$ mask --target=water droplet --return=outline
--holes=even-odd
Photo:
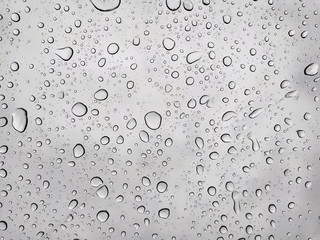
[[[8,121],[6,117],[1,117],[0,120],[0,127],[3,127],[7,125]]]
[[[303,130],[297,130],[297,132],[296,130],[297,134],[300,138],[304,138],[305,136],[305,131]]]
[[[165,38],[162,43],[165,49],[169,51],[173,49],[175,46],[175,41],[173,39],[169,38]]]
[[[200,137],[196,137],[195,139],[195,143],[198,148],[201,149],[204,147],[204,142],[202,138]]]
[[[312,76],[316,75],[318,73],[319,65],[315,63],[312,63],[310,64],[306,67],[304,71],[305,75]]]
[[[0,221],[0,230],[3,231],[7,230],[7,223],[4,221]]]
[[[90,181],[91,186],[95,187],[99,187],[103,182],[101,178],[96,176],[97,177],[93,177]]]
[[[170,210],[167,208],[163,208],[158,211],[158,215],[160,218],[167,219],[170,215]]]
[[[1,145],[3,146],[0,146],[0,153],[3,154],[7,153],[8,149],[9,148],[5,145]]]
[[[109,190],[107,186],[105,185],[103,185],[103,186],[99,188],[96,192],[97,195],[101,198],[106,198],[108,196],[109,192]]]
[[[100,143],[103,145],[107,145],[110,141],[110,138],[108,136],[104,136],[100,139]]]
[[[231,16],[229,15],[224,15],[223,17],[223,21],[225,24],[229,24],[231,21]]]
[[[111,43],[107,48],[107,52],[111,55],[112,55],[116,54],[119,50],[119,45],[115,43]]]
[[[85,154],[85,148],[82,146],[84,145],[82,145],[78,143],[78,144],[75,145],[73,149],[73,154],[75,158],[79,158]]]
[[[25,131],[28,123],[28,115],[27,111],[23,108],[17,108],[12,114],[12,125],[15,130],[21,133]]]
[[[210,196],[215,196],[216,192],[216,188],[213,186],[209,186],[211,187],[208,187],[207,191]]]
[[[149,142],[149,135],[146,131],[142,130],[141,132],[140,130],[139,136],[141,140],[142,141],[146,143]]]
[[[189,64],[192,64],[196,62],[202,58],[202,56],[201,52],[195,51],[193,52],[191,52],[187,55],[186,60]]]
[[[21,21],[20,20],[20,15],[17,13],[12,13],[11,17],[12,21],[17,22]]]
[[[219,156],[218,152],[214,152],[216,151],[212,152],[209,154],[209,158],[212,160],[216,160],[220,157]]]
[[[157,191],[160,193],[162,193],[166,191],[168,186],[168,184],[166,182],[162,181],[160,181],[157,185]]]
[[[84,116],[87,112],[88,110],[86,105],[81,102],[78,102],[74,104],[71,110],[74,115],[78,117],[80,117]]]
[[[166,0],[166,5],[169,10],[174,11],[178,10],[181,5],[181,0]]]
[[[233,191],[231,195],[232,198],[234,203],[233,208],[235,213],[238,214],[241,212],[240,201],[240,195],[237,191]]]
[[[223,64],[228,67],[229,66],[232,64],[232,60],[230,56],[227,56],[223,58]]]
[[[10,66],[10,69],[13,71],[18,71],[19,69],[19,64],[16,62],[12,62]]]
[[[258,108],[254,110],[249,114],[249,118],[253,119],[254,118],[255,118],[261,114],[264,110],[263,108]]]
[[[98,62],[98,66],[100,67],[104,67],[106,63],[106,58],[101,58]]]
[[[161,126],[162,118],[160,114],[154,111],[150,111],[152,112],[148,112],[144,117],[145,122],[148,127],[149,128],[153,130],[157,130]]]
[[[270,204],[268,208],[269,212],[273,214],[274,214],[277,210],[276,206],[274,204]]]
[[[200,175],[202,175],[204,172],[204,166],[202,165],[197,165],[196,168],[196,173]]]
[[[73,54],[73,49],[70,47],[66,47],[62,48],[56,49],[58,50],[54,53],[58,56],[63,60],[66,61],[68,61],[72,58]]]
[[[173,142],[174,141],[170,138],[167,138],[165,141],[165,146],[168,147],[172,146]]]
[[[133,130],[137,125],[137,122],[135,118],[131,118],[127,123],[126,126],[129,130]]]
[[[108,98],[108,92],[104,89],[98,89],[100,90],[96,91],[94,95],[95,99],[100,100],[98,101],[102,101]]]
[[[121,0],[90,0],[90,1],[94,7],[98,10],[103,12],[107,12],[115,10],[120,6],[121,2]]]
[[[222,117],[222,121],[228,121],[233,118],[237,116],[237,114],[233,111],[228,111],[224,113]]]
[[[105,222],[109,219],[109,215],[108,211],[104,210],[102,210],[98,212],[96,216],[97,220],[100,222]]]
[[[189,0],[185,0],[183,4],[184,9],[188,11],[192,11],[194,6],[193,7],[193,3]]]
[[[232,181],[228,181],[225,185],[226,190],[230,192],[233,192],[234,190],[234,183]]]
[[[76,206],[77,208],[78,202],[76,199],[72,199],[74,200],[71,200],[68,206],[69,209],[71,210],[75,208]]]
[[[151,180],[147,177],[143,176],[145,177],[142,177],[142,181],[141,179],[143,185],[146,186],[146,187],[151,185]]]

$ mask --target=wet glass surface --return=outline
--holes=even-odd
[[[0,5],[0,239],[61,239],[66,240],[135,239],[192,240],[199,239],[222,240],[284,240],[289,239],[320,240],[320,178],[319,75],[320,1],[258,0],[233,1],[223,0],[128,0],[39,1],[33,0],[1,1]]]

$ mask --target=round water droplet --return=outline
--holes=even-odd
[[[162,181],[160,181],[157,185],[157,191],[160,193],[162,193],[166,191],[168,186],[168,184],[166,182]]]
[[[269,212],[273,214],[274,213],[278,210],[277,209],[275,205],[274,204],[270,204],[268,208]]]
[[[233,192],[234,190],[234,183],[232,181],[228,181],[225,185],[226,190],[230,192]]]
[[[0,153],[3,154],[7,153],[8,149],[9,148],[5,145],[1,145],[3,146],[0,146]]]
[[[162,118],[160,114],[154,111],[150,111],[152,112],[148,112],[144,117],[145,122],[148,127],[149,128],[153,130],[157,130],[161,126]]]
[[[231,16],[229,15],[224,15],[223,17],[223,21],[225,24],[229,24],[231,21]]]
[[[175,46],[175,41],[173,39],[169,38],[165,38],[162,43],[165,49],[169,51],[173,49]]]
[[[104,210],[101,211],[99,211],[96,216],[96,218],[99,219],[97,220],[101,222],[105,222],[109,219],[109,215],[108,211]]]
[[[16,62],[12,62],[10,66],[11,70],[14,71],[18,71],[19,69],[19,64]]]
[[[19,22],[20,20],[20,15],[17,13],[12,13],[11,18],[13,22]]]
[[[119,50],[119,45],[115,43],[111,43],[107,48],[107,52],[111,55],[112,55],[116,54]]]
[[[207,190],[207,191],[210,196],[214,196],[216,193],[216,188],[214,186],[210,186]]]
[[[100,90],[96,91],[94,95],[95,99],[100,100],[98,101],[102,101],[108,98],[108,92],[104,89],[98,89]]]
[[[73,149],[73,154],[75,158],[79,158],[85,154],[85,148],[82,146],[84,145],[82,145],[78,143],[78,144],[75,145]]]
[[[91,186],[95,187],[99,187],[103,182],[101,178],[96,176],[97,177],[93,177],[90,181]]]
[[[232,60],[230,56],[227,56],[223,58],[223,64],[228,67],[229,66],[232,64]]]
[[[78,102],[74,104],[71,110],[74,115],[78,117],[80,117],[84,116],[87,112],[88,110],[86,104],[85,106],[82,102]]]
[[[178,10],[181,5],[181,0],[166,0],[166,5],[169,10],[174,11]]]
[[[183,3],[183,5],[184,9],[188,11],[192,11],[194,6],[193,7],[193,3],[189,0],[185,0]]]
[[[107,145],[110,141],[110,138],[108,136],[104,136],[100,139],[100,143],[103,145]]]
[[[7,230],[7,223],[4,221],[0,221],[0,231],[4,231]]]
[[[167,208],[163,208],[158,211],[158,215],[160,218],[167,219],[170,215],[170,210]]]

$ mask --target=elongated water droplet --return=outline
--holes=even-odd
[[[15,130],[21,133],[25,131],[28,123],[28,116],[27,111],[23,108],[17,108],[12,114],[12,125]]]
[[[94,7],[98,10],[102,12],[107,12],[112,11],[116,9],[120,6],[121,2],[121,0],[90,0],[90,1]]]
[[[195,51],[193,52],[191,52],[187,55],[186,60],[189,64],[192,64],[200,60],[202,56],[201,52]]]
[[[249,116],[251,119],[255,118],[261,114],[264,110],[263,108],[258,108],[254,110],[249,114]]]
[[[315,63],[312,63],[310,64],[306,67],[304,71],[305,75],[312,76],[316,75],[318,73],[319,65]]]

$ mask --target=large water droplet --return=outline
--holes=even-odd
[[[94,95],[95,99],[100,100],[98,101],[102,101],[106,99],[107,99],[108,95],[108,92],[104,89],[98,89],[100,90],[96,91]]]
[[[66,47],[62,48],[56,49],[58,50],[54,53],[58,56],[63,60],[66,61],[68,61],[72,58],[73,54],[73,49],[70,47]]]
[[[189,53],[186,58],[186,61],[190,64],[192,64],[196,62],[201,59],[202,55],[201,52],[195,51],[190,53]]]
[[[162,181],[160,181],[157,185],[157,191],[160,193],[162,193],[166,191],[168,186],[168,184],[166,182]]]
[[[25,131],[26,128],[28,123],[28,116],[27,111],[23,108],[17,108],[12,114],[12,125],[15,130],[21,133]]]
[[[88,110],[86,104],[85,106],[82,102],[78,102],[74,104],[71,110],[74,115],[78,117],[80,117],[84,116],[87,112]]]
[[[319,65],[315,63],[312,63],[310,64],[306,67],[304,71],[305,75],[312,76],[316,75],[318,73]]]
[[[166,5],[169,10],[174,11],[178,10],[181,5],[181,0],[166,0]]]
[[[163,208],[158,211],[158,215],[160,218],[167,219],[170,215],[170,210],[167,208]]]
[[[107,12],[112,11],[116,9],[120,6],[121,2],[121,0],[90,0],[90,1],[96,9],[103,12]]]
[[[162,118],[160,114],[154,111],[150,111],[152,112],[148,112],[144,117],[145,122],[148,127],[153,130],[157,130],[161,126]]]
[[[75,145],[73,149],[73,154],[75,158],[79,158],[85,154],[85,149],[82,144],[79,144],[79,143]]]
[[[96,218],[99,219],[97,220],[101,222],[105,222],[109,219],[109,215],[108,211],[104,210],[101,211],[99,211],[96,216]]]
[[[109,192],[109,190],[107,186],[105,185],[103,185],[103,186],[99,188],[96,192],[97,195],[101,198],[106,198],[108,196]]]
[[[169,38],[165,38],[162,43],[165,49],[169,51],[173,49],[175,46],[175,41],[173,39]]]
[[[107,48],[107,52],[111,55],[112,55],[116,54],[119,50],[119,45],[115,43],[111,43]]]

